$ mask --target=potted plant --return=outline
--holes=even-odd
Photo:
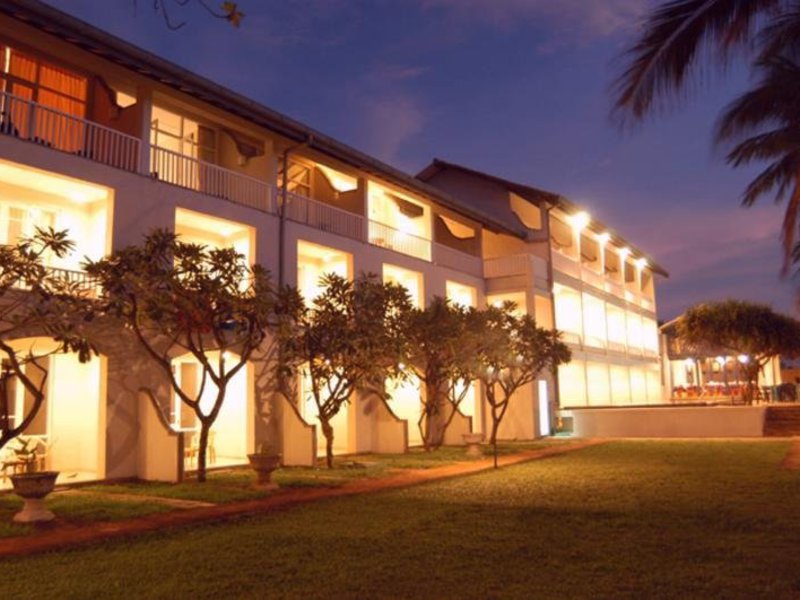
[[[467,456],[475,458],[483,456],[483,454],[480,445],[483,442],[485,437],[483,433],[471,433],[465,433],[461,435],[467,448]]]
[[[260,444],[258,452],[252,454],[248,454],[248,458],[250,465],[256,472],[258,476],[257,485],[262,488],[273,489],[278,487],[276,483],[272,482],[271,477],[272,473],[281,466],[281,454],[273,452],[271,444]]]
[[[45,507],[44,500],[53,490],[59,473],[55,471],[40,471],[39,468],[43,466],[44,451],[41,447],[45,444],[34,438],[18,439],[19,446],[12,449],[16,458],[16,466],[22,467],[22,472],[11,476],[14,492],[25,501],[22,511],[16,514],[13,519],[16,522],[28,523],[49,521],[55,518],[54,514]]]

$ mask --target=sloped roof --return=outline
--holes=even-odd
[[[466,174],[484,179],[501,186],[530,202],[540,206],[545,205],[559,208],[568,214],[573,214],[586,210],[562,195],[524,184],[505,179],[491,174],[440,159],[435,159],[416,176],[425,183],[438,173],[449,169],[460,171]],[[611,228],[593,217],[589,229],[598,233],[608,232],[613,242],[617,245],[630,248],[633,254],[645,258],[652,271],[669,278],[669,273],[648,254],[631,243]]]
[[[466,206],[438,188],[428,185],[418,179],[264,105],[192,72],[37,0],[1,0],[0,12],[148,78],[224,110],[256,125],[275,132],[295,142],[306,143],[308,147],[371,174],[379,176],[406,190],[424,195],[447,208],[479,222],[491,230],[504,232],[519,237],[525,237],[524,228],[513,228],[483,212]]]

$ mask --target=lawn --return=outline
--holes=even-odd
[[[786,442],[617,442],[493,472],[371,496],[331,500],[283,512],[234,522],[169,532],[74,551],[6,561],[0,567],[4,597],[221,598],[378,597],[488,598],[797,598],[800,594],[800,523],[795,510],[800,492],[800,473],[777,468],[788,446]]]
[[[315,468],[293,467],[279,469],[273,475],[273,480],[283,488],[300,487],[337,487],[355,479],[386,477],[399,470],[435,468],[462,461],[475,460],[466,457],[464,446],[450,446],[427,452],[420,448],[411,448],[408,453],[392,455],[368,454],[336,458],[333,469],[324,468],[324,459],[320,459],[319,466]],[[191,480],[181,484],[137,482],[110,485],[102,484],[87,486],[81,489],[104,494],[117,494],[138,495],[207,502],[217,504],[265,497],[271,493],[254,487],[257,475],[250,469],[245,467],[221,471],[210,471],[206,484],[199,484]],[[498,454],[505,455],[575,441],[571,440],[545,440],[532,442],[504,442],[498,445]]]
[[[47,507],[59,516],[62,524],[79,525],[102,521],[106,522],[134,518],[175,509],[172,507],[146,500],[122,499],[80,494],[56,493],[47,500]],[[0,538],[28,535],[35,532],[35,528],[31,525],[12,523],[12,517],[22,508],[23,500],[11,494],[0,495]],[[51,525],[43,525],[45,529]]]

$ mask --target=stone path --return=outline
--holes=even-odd
[[[800,470],[800,438],[795,437],[792,441],[790,447],[781,463],[781,468],[792,470]]]
[[[206,506],[150,515],[140,518],[110,523],[96,523],[66,528],[55,529],[27,536],[0,540],[0,558],[33,554],[161,530],[168,527],[177,527],[206,522],[217,522],[246,516],[270,513],[325,499],[376,493],[492,470],[493,461],[488,458],[478,461],[459,463],[428,469],[410,470],[400,474],[377,479],[359,479],[336,488],[302,488],[281,490],[266,498],[261,499]],[[607,440],[585,440],[574,443],[569,443],[498,457],[499,466],[507,466],[558,455],[605,443]]]

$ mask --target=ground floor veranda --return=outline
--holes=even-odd
[[[199,455],[199,422],[194,412],[176,398],[165,375],[141,356],[131,355],[124,344],[108,343],[89,363],[80,363],[73,354],[52,354],[39,361],[47,371],[43,404],[21,439],[37,450],[36,468],[59,471],[59,484],[132,478],[175,481],[197,468]],[[325,443],[311,397],[298,385],[300,396],[294,404],[275,394],[259,394],[257,367],[249,364],[230,381],[221,409],[208,437],[207,467],[213,469],[246,464],[248,454],[266,447],[281,453],[286,465],[313,465],[325,450]],[[404,383],[386,381],[388,400],[356,393],[333,420],[335,454],[402,453],[423,442],[419,426],[424,388],[412,378]],[[518,392],[500,428],[500,439],[529,440],[550,434],[554,411],[554,386],[545,379]],[[463,433],[488,433],[489,419],[479,383],[473,383],[443,440],[448,444],[463,444]],[[202,388],[201,369],[196,360],[186,356],[173,359],[172,370],[182,389],[192,397]],[[18,424],[29,410],[33,399],[12,376],[7,386],[10,425]],[[25,468],[16,451],[18,440],[0,450],[0,488],[10,486],[9,476]],[[25,338],[17,342],[22,353],[33,349],[44,355],[54,342],[45,338]],[[200,410],[209,411],[217,390],[207,384],[200,395]],[[37,368],[29,368],[31,377],[42,377]]]

